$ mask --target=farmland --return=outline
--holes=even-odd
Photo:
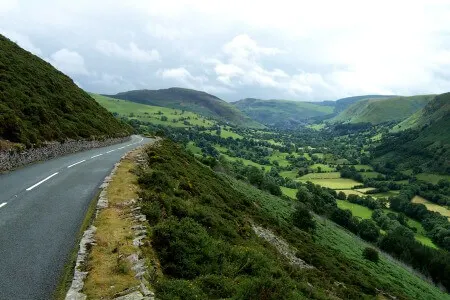
[[[437,212],[442,215],[450,219],[450,210],[447,208],[431,202],[419,196],[415,196],[412,200],[413,203],[424,204],[427,208],[428,210],[432,211]]]

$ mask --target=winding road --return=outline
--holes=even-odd
[[[134,135],[131,140],[125,143],[80,152],[24,167],[9,173],[0,175],[0,299],[50,299],[57,285],[68,257],[76,243],[76,238],[90,202],[96,194],[103,180],[110,172],[115,164],[125,153],[151,140]]]

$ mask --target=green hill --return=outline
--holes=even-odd
[[[335,122],[364,123],[377,124],[390,121],[400,121],[409,117],[417,111],[424,107],[435,95],[420,95],[420,96],[383,98],[371,99],[365,99],[354,103],[348,107],[330,121]]]
[[[310,118],[328,115],[334,112],[333,102],[330,101],[330,105],[323,105],[315,103],[298,101],[278,100],[264,100],[249,98],[233,102],[233,105],[246,114],[261,123],[269,125],[276,125],[283,124],[287,122],[296,123],[301,123]]]
[[[97,137],[98,138],[130,135],[131,128],[121,123],[114,118],[112,114],[102,107],[84,91],[77,87],[71,79],[43,60],[21,48],[0,34],[0,140],[7,140],[11,142],[20,143],[30,146],[39,144],[45,141],[64,140],[68,138],[77,139]]]
[[[417,168],[421,171],[428,171],[446,174],[450,173],[450,142],[450,93],[445,93],[434,97],[424,108],[400,124],[401,129],[409,129],[407,130],[399,131],[399,126],[396,127],[395,132],[385,137],[375,151],[376,162],[388,162],[400,169],[406,169]]]
[[[390,95],[360,95],[362,96],[357,96],[342,98],[335,101],[334,109],[334,113],[339,113],[343,111],[349,107],[351,105],[362,100],[369,99],[376,99],[391,98],[396,96]]]
[[[126,100],[143,104],[172,108],[194,112],[205,116],[214,118],[237,125],[258,128],[264,127],[262,125],[246,116],[233,106],[225,101],[207,93],[191,89],[177,88],[168,88],[170,89],[150,90],[136,90],[119,93],[115,95],[108,95],[109,97]]]

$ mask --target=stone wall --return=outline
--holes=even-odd
[[[94,140],[90,141],[82,140],[79,141],[73,140],[66,141],[62,143],[60,142],[50,142],[39,148],[34,148],[19,152],[13,151],[0,151],[0,172],[9,171],[22,166],[35,162],[48,160],[57,157],[77,152],[111,145],[128,141],[132,138],[130,137],[125,137],[121,138],[117,138],[102,140]]]

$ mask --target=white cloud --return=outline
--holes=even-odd
[[[19,2],[16,0],[2,0],[0,3],[0,16],[5,15],[12,12],[20,10],[19,9]]]
[[[96,49],[101,53],[108,56],[113,57],[124,59],[134,62],[147,62],[160,61],[160,56],[158,51],[154,49],[150,50],[145,50],[138,47],[133,41],[128,44],[128,48],[124,48],[117,44],[117,43],[106,40],[99,40],[96,44]]]
[[[85,65],[84,58],[78,53],[64,48],[59,50],[51,55],[49,61],[54,67],[58,69],[62,72],[68,75],[90,75]]]
[[[42,53],[41,49],[37,47],[33,44],[28,36],[20,34],[20,33],[13,31],[11,31],[0,28],[0,33],[8,38],[12,41],[16,43],[21,47],[30,52],[36,55],[42,55]]]
[[[167,27],[160,24],[154,23],[150,23],[146,26],[146,30],[149,35],[159,39],[165,39],[173,41],[174,40],[181,39],[189,37],[192,33],[188,30],[187,29],[182,27],[178,28],[174,27]]]

